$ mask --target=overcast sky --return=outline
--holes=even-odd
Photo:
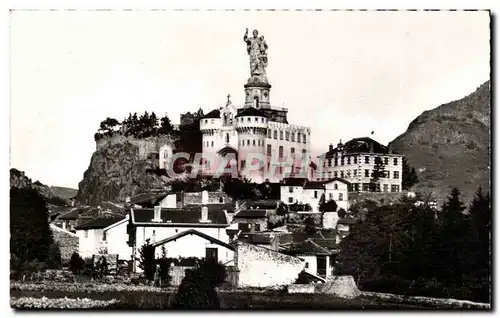
[[[67,186],[76,188],[89,164],[95,145],[93,136],[102,120],[109,116],[121,120],[131,112],[153,111],[158,115],[168,114],[174,123],[179,123],[179,114],[201,108],[206,112],[224,104],[229,92],[233,104],[240,105],[244,102],[243,84],[249,76],[248,56],[242,39],[246,26],[251,32],[255,27],[264,35],[269,46],[267,75],[272,86],[270,95],[272,105],[289,108],[289,123],[311,126],[313,151],[326,150],[329,144],[369,135],[374,130],[373,138],[385,144],[404,132],[411,120],[426,110],[465,96],[489,79],[489,17],[487,12],[261,12],[104,11],[16,11],[11,14],[11,91],[11,166],[24,171],[33,179],[51,185]]]

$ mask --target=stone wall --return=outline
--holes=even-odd
[[[277,252],[270,249],[240,242],[237,242],[235,250],[235,264],[239,272],[238,287],[273,287],[289,285],[294,283],[298,277],[299,273],[304,269],[305,265],[300,259]]]
[[[332,294],[338,297],[347,298],[354,298],[360,295],[360,292],[352,276],[333,276],[328,279],[326,283],[318,286],[318,292],[321,293]]]
[[[60,249],[62,262],[65,263],[70,260],[73,253],[76,252],[78,253],[79,244],[79,240],[77,235],[68,231],[62,229],[52,224],[50,226],[54,240]]]
[[[132,136],[125,136],[119,133],[115,133],[110,137],[105,136],[96,142],[96,152],[102,149],[113,145],[120,144],[128,142],[138,147],[139,149],[138,155],[140,160],[146,159],[149,153],[154,152],[158,152],[161,146],[166,145],[166,144],[171,145],[172,149],[174,148],[174,142],[171,136],[166,135],[154,136],[142,139],[138,139]]]

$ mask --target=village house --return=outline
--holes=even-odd
[[[233,252],[221,243],[229,244],[229,238],[225,230],[229,225],[228,212],[234,209],[233,204],[220,204],[185,205],[181,208],[162,208],[156,205],[153,209],[147,208],[131,208],[128,229],[128,243],[136,257],[139,257],[139,249],[149,240],[152,245],[165,247],[156,249],[157,257],[161,257],[163,252],[169,257],[191,257],[204,258],[209,256],[225,263],[233,259]],[[136,261],[134,261],[134,269],[137,269]]]
[[[319,213],[319,206],[323,196],[326,201],[333,200],[337,203],[338,209],[342,208],[347,211],[349,207],[348,196],[349,184],[346,180],[339,178],[331,178],[330,180],[322,181],[310,181],[305,178],[288,178],[283,180],[280,191],[281,201],[289,205],[296,204],[309,205],[312,213]]]
[[[75,227],[76,233],[78,237],[79,245],[78,251],[80,256],[83,258],[90,258],[94,255],[101,254],[117,254],[120,261],[121,260],[131,260],[131,251],[127,244],[127,228],[128,216],[119,216],[117,217],[104,217],[98,218]]]

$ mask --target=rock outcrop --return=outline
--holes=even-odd
[[[410,165],[415,167],[420,181],[416,187],[416,191],[424,191],[432,193],[441,203],[450,192],[450,187],[455,186],[459,188],[463,194],[462,199],[468,203],[480,185],[487,192],[490,188],[490,161],[491,157],[490,138],[490,116],[491,112],[490,83],[489,81],[479,87],[476,91],[462,99],[445,104],[423,113],[411,122],[406,132],[396,138],[390,145],[398,152],[406,156]]]
[[[124,202],[127,196],[131,196],[141,193],[166,190],[169,179],[154,172],[158,165],[158,158],[150,155],[153,153],[158,153],[157,148],[158,141],[155,136],[142,140],[133,140],[122,138],[118,139],[113,142],[107,142],[101,141],[98,145],[96,152],[93,153],[88,169],[84,174],[83,180],[79,184],[79,188],[76,200],[79,204],[94,206],[100,205],[103,201]]]

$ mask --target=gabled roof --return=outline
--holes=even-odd
[[[71,209],[68,212],[64,213],[58,217],[58,219],[63,220],[75,220],[77,219],[79,214],[83,212],[84,210],[83,208],[75,207]]]
[[[239,212],[235,215],[234,214],[234,218],[245,218],[249,219],[256,218],[266,218],[267,216],[267,210],[263,209],[247,209]]]
[[[262,111],[253,107],[249,107],[247,108],[243,108],[239,109],[237,115],[234,117],[251,116],[256,116],[265,117],[267,118],[268,116]]]
[[[224,247],[233,251],[234,251],[234,247],[224,242],[213,237],[193,229],[189,229],[191,230],[184,231],[170,237],[154,243],[152,244],[155,248],[156,247],[163,245],[169,242],[174,241],[183,237],[187,235],[195,235],[203,238],[209,241],[213,244],[216,244]]]
[[[225,212],[230,213],[235,210],[232,204],[208,204],[206,205],[187,205],[181,208],[168,209],[166,208],[161,208],[161,216],[162,222],[153,223],[152,221],[154,217],[154,209],[133,209],[131,217],[134,223],[138,224],[142,223],[146,226],[171,226],[196,225],[212,227],[228,226],[228,221]],[[202,206],[206,206],[208,211],[208,223],[200,222]]]
[[[220,111],[219,109],[215,109],[211,111],[204,116],[200,118],[202,119],[215,118],[220,118]]]
[[[98,218],[75,227],[75,230],[80,230],[99,229],[103,229],[113,224],[123,220],[126,217],[122,216],[120,217],[99,218]]]

